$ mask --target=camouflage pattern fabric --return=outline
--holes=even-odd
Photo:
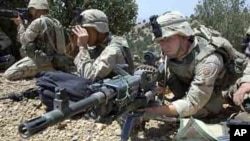
[[[48,63],[38,64],[33,60],[33,59],[29,57],[25,57],[14,64],[9,68],[6,70],[4,74],[5,78],[9,79],[10,80],[16,80],[22,78],[27,78],[34,77],[38,72],[45,71],[53,70],[51,63],[47,62]]]
[[[7,70],[4,74],[5,77],[10,80],[23,79],[27,77],[32,77],[37,73],[45,69],[46,71],[48,66],[50,66],[52,70],[54,66],[54,65],[58,65],[56,64],[51,63],[55,55],[57,54],[53,48],[53,46],[49,40],[47,35],[46,33],[47,31],[50,36],[50,38],[54,41],[56,39],[52,20],[48,20],[51,18],[45,15],[41,15],[41,17],[36,19],[25,29],[24,25],[22,24],[21,23],[18,27],[18,38],[22,45],[22,49],[30,59],[29,58],[27,62],[27,58],[24,58],[24,59],[17,62]],[[44,66],[45,63],[46,68],[39,68]],[[46,20],[46,22],[42,22],[42,20]]]
[[[249,59],[246,67],[243,73],[243,76],[242,77],[238,79],[237,84],[238,86],[242,83],[246,82],[250,83],[250,62]]]
[[[205,116],[209,113],[218,113],[222,107],[221,100],[221,94],[219,94],[217,90],[218,89],[216,82],[218,82],[223,78],[224,66],[222,57],[218,54],[214,53],[206,57],[200,62],[196,62],[195,58],[197,53],[196,51],[203,47],[198,47],[198,40],[195,40],[190,50],[190,54],[184,57],[182,61],[178,61],[173,59],[169,59],[167,63],[169,68],[169,76],[167,82],[169,87],[177,97],[177,100],[171,103],[176,107],[178,113],[182,117],[193,115],[197,113],[200,116]],[[173,74],[176,77],[173,80]]]
[[[100,46],[98,46],[94,49],[101,51],[96,51],[94,54],[90,51],[84,48],[80,48],[80,51],[74,60],[74,64],[76,65],[78,71],[82,77],[89,79],[95,80],[99,80],[110,76],[110,75],[117,64],[126,64],[125,58],[123,57],[122,50],[120,50],[124,47],[128,47],[127,41],[124,38],[116,36],[111,37],[109,42]]]
[[[228,47],[228,50],[232,51],[233,48],[229,42],[224,37],[216,38],[201,38],[196,35],[194,31],[191,27],[184,15],[176,11],[171,11],[163,14],[158,17],[155,22],[155,15],[150,19],[154,34],[156,38],[154,39],[157,41],[168,38],[174,35],[180,35],[188,38],[188,40],[193,44],[187,49],[189,49],[183,58],[176,59],[176,56],[167,56],[168,60],[166,64],[168,68],[167,84],[176,97],[172,103],[175,107],[179,116],[181,117],[194,116],[203,117],[209,114],[215,114],[219,113],[222,108],[222,92],[228,87],[223,85],[227,82],[226,74],[227,70],[228,60],[224,60],[222,53],[217,50],[215,50],[215,46],[220,47],[224,46]],[[246,69],[243,78],[240,80],[248,79],[249,82],[249,76],[245,74],[248,73],[249,75],[249,69]],[[242,70],[244,70],[246,58],[243,58],[242,62]],[[217,35],[215,36],[221,36],[217,31],[211,31]],[[205,32],[201,32],[207,35],[204,37],[211,37]],[[239,75],[236,79],[237,79],[241,76]]]

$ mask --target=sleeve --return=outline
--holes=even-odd
[[[173,104],[175,106],[180,117],[184,117],[189,116],[194,114],[205,106],[209,100],[213,92],[215,82],[223,68],[223,62],[222,57],[216,54],[212,54],[196,65],[195,69],[194,76],[189,89],[186,96],[184,98],[174,101]]]
[[[24,45],[28,43],[29,42],[34,41],[40,32],[42,28],[41,25],[41,20],[39,19],[35,19],[37,20],[32,21],[30,25],[28,26],[26,30],[25,29],[24,25],[22,24],[21,23],[18,27],[18,38],[22,45]]]
[[[237,82],[239,86],[242,82],[243,83],[248,82],[249,84],[250,80],[250,60],[248,60],[246,67],[243,73],[243,75]]]
[[[117,47],[116,47],[107,46],[102,52],[99,57],[98,56],[95,60],[91,59],[89,53],[86,49],[82,48],[81,49],[74,61],[74,62],[77,67],[77,69],[81,76],[87,79],[91,79],[94,80],[103,78],[107,76],[113,69],[116,64],[117,56],[118,58],[118,52],[121,50]]]

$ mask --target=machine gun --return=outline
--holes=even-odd
[[[160,62],[160,53],[155,51],[154,52],[152,51],[146,51],[142,52],[144,53],[144,64],[147,65],[153,66],[157,68],[158,68],[158,73],[157,77],[158,85],[163,86],[161,87],[166,87],[166,80],[165,80],[167,75],[166,72],[166,68],[165,61],[164,63],[162,59]],[[139,67],[141,67],[140,65]]]
[[[17,8],[14,10],[6,9],[2,9],[1,7],[0,12],[0,18],[8,19],[13,18],[18,18],[19,15],[23,20],[25,20],[30,21],[32,18],[27,8]]]
[[[143,57],[145,62],[144,63],[144,64],[157,67],[158,66],[157,63],[158,65],[157,61],[158,62],[160,58],[160,53],[151,51],[145,51],[143,52],[144,56],[145,57]]]
[[[122,71],[115,77],[111,79],[105,79],[101,82],[92,84],[89,87],[96,92],[88,97],[77,102],[70,103],[65,89],[59,88],[56,90],[54,102],[54,110],[51,111],[41,116],[22,123],[19,125],[18,130],[22,138],[27,138],[36,134],[50,126],[52,126],[69,118],[77,114],[90,110],[96,114],[96,120],[102,123],[108,124],[120,117],[120,116],[128,113],[133,114],[138,108],[142,108],[146,106],[149,102],[149,101],[154,99],[156,94],[155,87],[157,76],[156,69],[152,67],[150,72],[150,65],[148,70],[138,70],[134,72],[134,75],[130,75],[124,71]],[[122,136],[122,140],[127,140],[130,130],[132,126],[130,125],[123,128],[127,129]],[[133,123],[131,119],[125,121],[129,123]]]

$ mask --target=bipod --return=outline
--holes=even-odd
[[[133,128],[135,119],[138,118],[142,117],[143,115],[143,113],[131,113],[133,114],[129,113],[131,114],[126,115],[126,119],[124,124],[123,127],[121,135],[121,141],[127,141],[130,135]]]

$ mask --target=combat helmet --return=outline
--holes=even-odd
[[[168,11],[170,12],[166,12],[160,16],[154,15],[150,17],[150,21],[153,31],[155,38],[154,36],[154,40],[160,40],[164,38],[167,38],[174,35],[178,34],[180,35],[189,37],[189,36],[193,35],[193,31],[190,25],[184,15],[183,16],[180,12],[174,11]]]
[[[109,31],[109,26],[108,19],[105,13],[97,9],[89,9],[87,10],[86,10],[81,13],[82,19],[82,26],[85,27],[94,27],[98,32],[103,33],[108,33]]]
[[[28,6],[28,8],[31,8],[32,7],[36,9],[42,9],[49,10],[49,4],[47,0],[30,0]]]

